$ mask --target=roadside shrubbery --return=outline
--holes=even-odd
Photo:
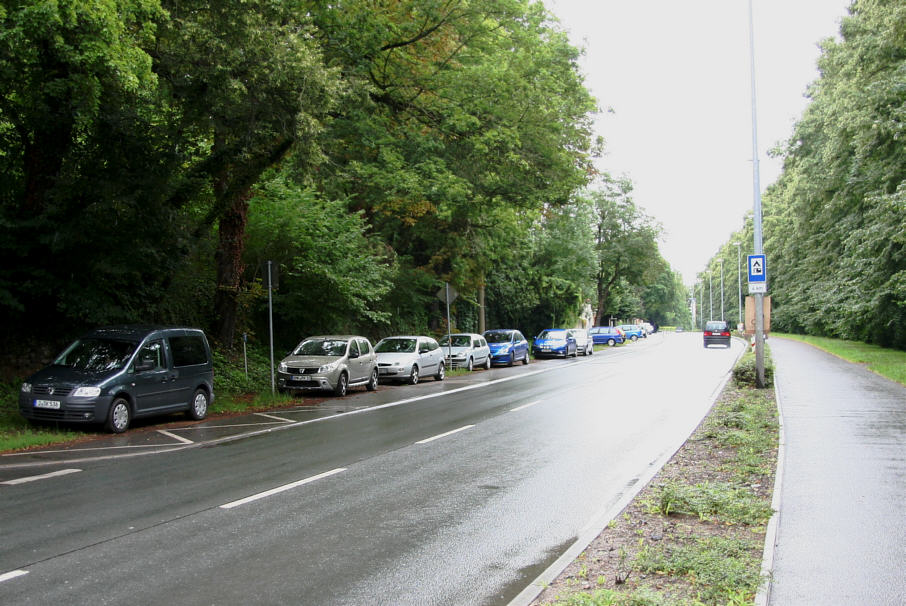
[[[755,352],[749,347],[748,350],[739,361],[733,370],[733,377],[735,384],[739,387],[755,387],[757,373]],[[772,387],[774,382],[773,376],[774,372],[773,364],[770,358],[768,346],[766,344],[765,349],[765,379],[766,387]]]

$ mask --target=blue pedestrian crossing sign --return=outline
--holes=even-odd
[[[766,283],[766,259],[764,254],[759,254],[757,255],[748,255],[748,279],[749,283]]]

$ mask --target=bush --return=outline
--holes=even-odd
[[[750,350],[745,353],[733,369],[733,377],[735,384],[739,387],[755,387],[757,373],[755,352]],[[773,377],[774,373],[773,364],[766,345],[764,362],[765,368],[765,387],[773,387],[774,381]]]

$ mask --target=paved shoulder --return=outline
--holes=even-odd
[[[906,471],[906,387],[873,374],[860,366],[844,361],[805,344],[789,340],[771,339],[769,344],[777,369],[777,384],[785,431],[785,460],[781,492],[781,512],[775,551],[770,604],[906,604],[906,575],[902,574],[906,555],[906,517],[903,512]]]

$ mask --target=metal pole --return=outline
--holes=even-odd
[[[704,326],[703,313],[703,279],[698,286],[700,286],[699,291],[699,298],[700,302],[699,309],[699,326],[702,330]]]
[[[452,338],[451,336],[452,332],[450,314],[450,302],[449,283],[445,281],[445,289],[446,309],[448,329],[448,355],[450,358],[450,364],[452,369]]]
[[[738,325],[742,323],[742,302],[741,279],[741,242],[736,242],[735,244],[737,248],[738,258],[738,295],[737,299],[738,315]]]
[[[709,320],[713,319],[714,314],[713,313],[713,291],[712,274],[709,270]]]
[[[754,214],[753,218],[754,236],[754,254],[763,254],[762,223],[762,210],[760,190],[759,161],[757,138],[757,123],[754,36],[754,30],[752,8],[752,0],[748,1],[749,14],[750,61],[751,87],[752,135]],[[764,298],[763,293],[755,293],[755,343],[756,365],[756,386],[760,388],[765,387],[764,347],[764,317],[763,312]]]
[[[270,352],[271,389],[273,395],[275,392],[274,352],[273,323],[272,287],[272,276],[271,271],[272,261],[267,261],[268,277],[268,300],[269,322]]]
[[[720,283],[721,301],[721,320],[723,321],[725,317],[724,310],[724,290],[723,283],[724,273],[723,269],[724,267],[723,258],[719,259],[721,267],[721,279]]]

